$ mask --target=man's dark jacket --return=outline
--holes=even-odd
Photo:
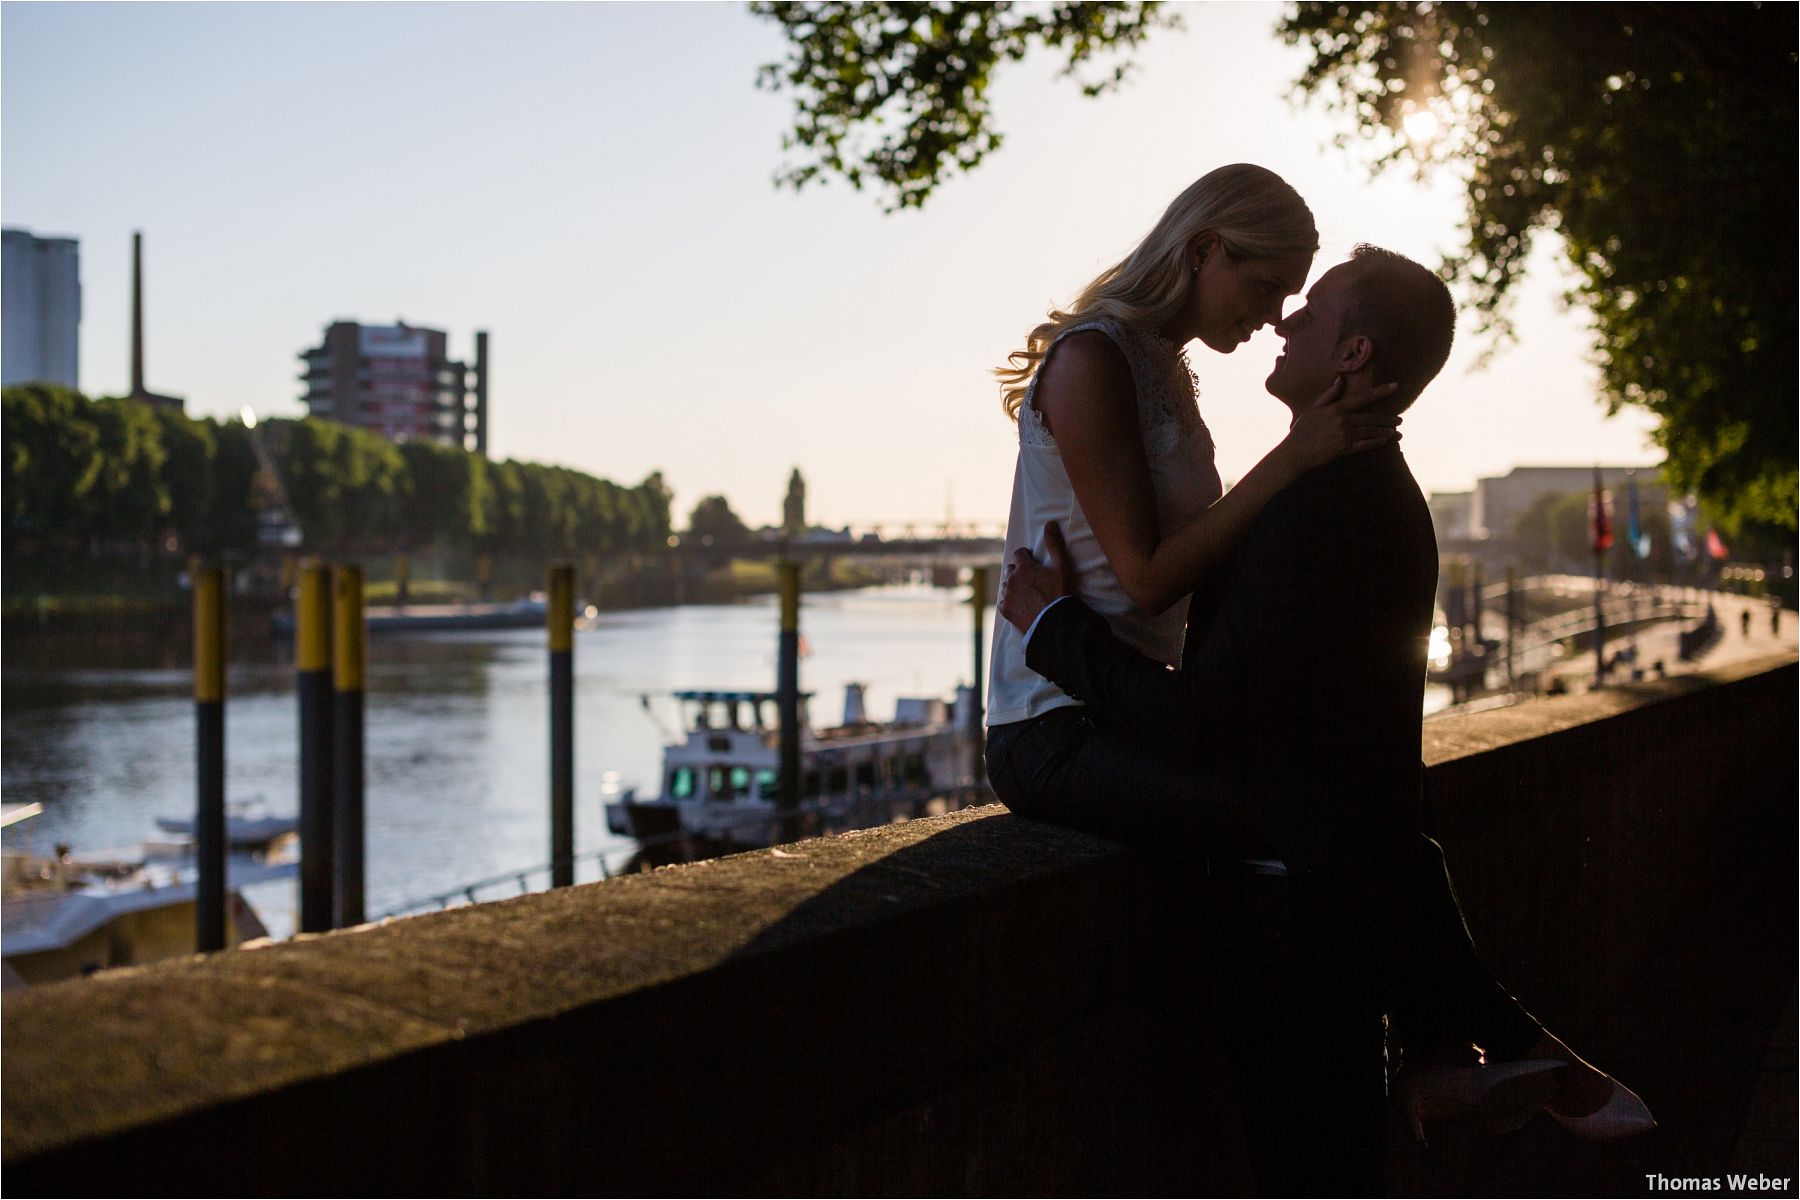
[[[1227,563],[1192,598],[1183,668],[1174,672],[1115,638],[1104,620],[1078,601],[1063,600],[1046,613],[1027,645],[1027,664],[1085,704],[1100,723],[1144,744],[1148,752],[1212,767],[1262,819],[1276,852],[1295,870],[1376,853],[1395,835],[1420,826],[1422,769],[1419,756],[1426,652],[1433,615],[1438,562],[1429,510],[1397,447],[1338,458],[1304,476],[1271,500]]]

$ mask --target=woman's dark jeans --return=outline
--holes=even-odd
[[[1238,792],[1221,776],[1200,769],[1177,766],[1152,756],[1140,745],[1100,729],[1079,706],[1061,706],[1030,720],[990,727],[987,736],[987,767],[990,784],[1008,808],[1019,815],[1103,836],[1165,855],[1236,860],[1268,856],[1271,851],[1253,814],[1233,798]]]

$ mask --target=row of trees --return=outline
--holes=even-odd
[[[569,469],[508,460],[497,462],[454,448],[424,443],[394,444],[366,431],[317,420],[275,420],[255,427],[159,410],[128,399],[88,399],[66,388],[35,384],[6,389],[3,396],[5,546],[8,555],[56,556],[72,550],[244,554],[254,551],[263,514],[283,513],[301,529],[306,550],[339,556],[443,548],[542,559],[568,556],[665,553],[671,529],[670,491],[658,473],[629,488]]]

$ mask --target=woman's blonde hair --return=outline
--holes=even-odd
[[[1269,258],[1316,253],[1320,244],[1312,213],[1297,192],[1274,172],[1251,164],[1231,164],[1207,173],[1178,195],[1138,246],[1127,257],[1092,280],[1067,310],[1051,309],[1047,319],[1029,332],[1024,347],[1009,354],[1009,366],[994,369],[1002,384],[1003,406],[1009,417],[1016,420],[1030,381],[1060,331],[1069,326],[1101,315],[1153,330],[1162,327],[1183,305],[1194,280],[1186,256],[1193,239],[1205,230],[1215,231],[1225,252],[1235,258]]]

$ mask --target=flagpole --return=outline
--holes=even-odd
[[[1591,517],[1592,541],[1595,564],[1595,583],[1594,594],[1595,616],[1594,640],[1596,673],[1594,687],[1599,688],[1605,686],[1605,625],[1603,608],[1604,588],[1604,553],[1612,541],[1611,531],[1605,508],[1605,499],[1600,469],[1596,463],[1594,471],[1594,487]]]
[[[1603,687],[1605,682],[1605,625],[1603,609],[1603,594],[1604,560],[1602,551],[1595,550],[1595,579],[1594,592],[1595,622],[1594,639],[1596,668],[1595,687]]]
[[[1643,533],[1639,516],[1637,485],[1634,472],[1628,472],[1628,495],[1629,499],[1627,563],[1630,574],[1627,614],[1631,663],[1630,679],[1634,681],[1642,678],[1638,652],[1638,594],[1642,573],[1639,568]]]

